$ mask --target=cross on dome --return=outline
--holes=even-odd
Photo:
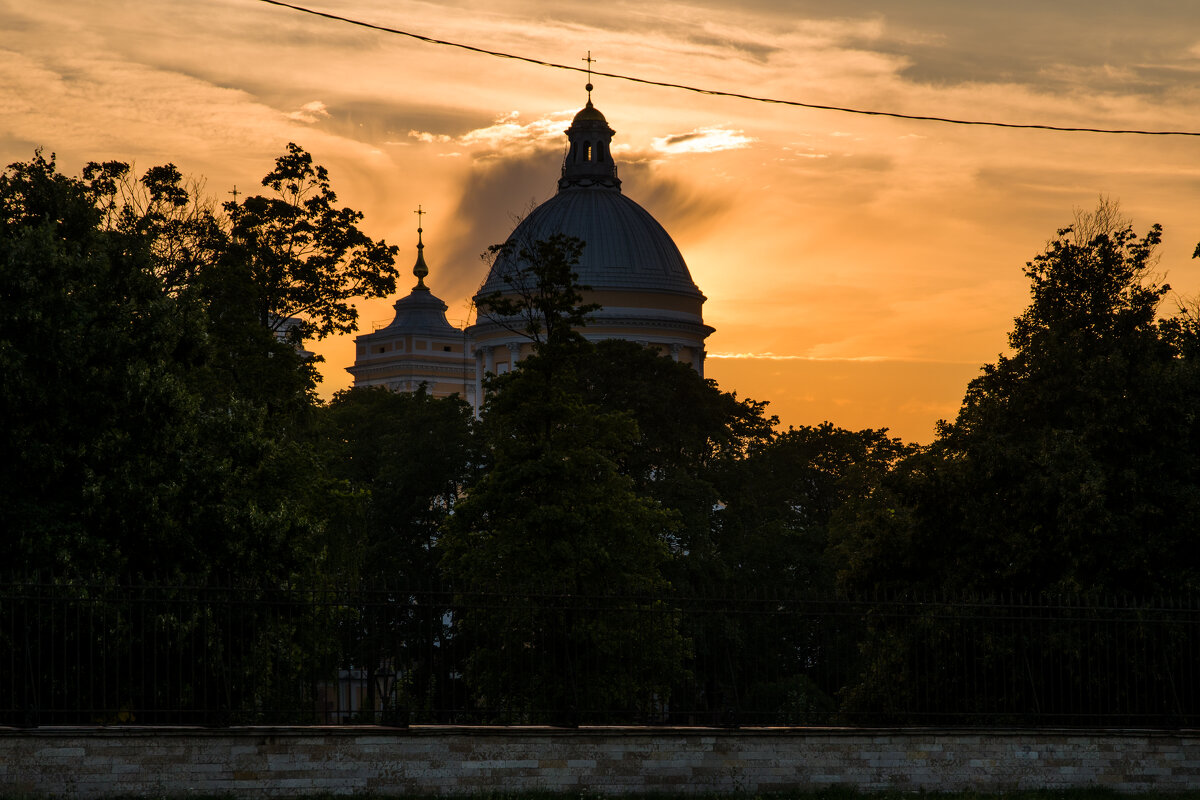
[[[591,105],[591,93],[593,89],[593,85],[591,81],[591,65],[597,61],[591,58],[590,49],[587,53],[587,57],[583,60],[587,62],[587,71],[588,79],[585,88],[588,94],[588,99],[587,103],[590,108]]]

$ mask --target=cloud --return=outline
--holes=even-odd
[[[424,143],[449,143],[454,141],[453,137],[443,134],[436,134],[414,130],[410,130],[407,135]]]
[[[475,159],[469,162],[470,170],[460,189],[459,205],[449,217],[456,221],[456,231],[443,252],[435,257],[444,267],[445,290],[438,290],[443,296],[472,295],[485,277],[487,271],[479,256],[491,245],[503,241],[513,229],[515,222],[535,204],[545,200],[555,192],[561,155],[545,150],[534,150],[503,159],[491,158]]]
[[[624,193],[648,210],[666,229],[673,237],[685,236],[694,231],[711,231],[728,211],[734,199],[729,193],[713,191],[710,184],[684,181],[670,176],[662,165],[645,160],[618,161]]]
[[[565,127],[569,124],[573,112],[567,111],[556,112],[527,122],[521,120],[519,111],[513,111],[497,116],[491,125],[471,130],[458,136],[415,130],[409,130],[409,136],[421,142],[435,144],[452,144],[469,149],[482,156],[502,153],[505,157],[522,156],[535,151],[558,147]]]
[[[744,135],[743,131],[711,127],[694,129],[687,133],[670,135],[654,139],[652,145],[656,151],[667,153],[686,153],[709,152],[747,148],[757,139]]]
[[[303,105],[297,110],[287,114],[287,118],[295,121],[310,124],[315,123],[322,119],[328,118],[331,116],[325,103],[319,100],[314,100]]]

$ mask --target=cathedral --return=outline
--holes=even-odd
[[[585,242],[576,270],[580,284],[589,287],[582,302],[600,304],[581,333],[590,340],[617,338],[633,341],[692,367],[703,376],[706,337],[715,330],[703,323],[702,308],[705,298],[694,282],[678,247],[651,214],[623,194],[617,168],[609,148],[615,132],[590,98],[566,131],[567,147],[556,194],[535,209],[514,229],[509,240],[528,244],[561,233]],[[482,400],[484,375],[506,373],[532,351],[532,343],[518,328],[482,315],[463,330],[446,321],[447,305],[424,284],[428,273],[420,226],[414,272],[418,282],[408,295],[394,302],[395,318],[386,327],[356,337],[356,362],[349,368],[355,386],[385,386],[396,391],[415,391],[422,385],[434,396],[460,395],[478,410]],[[502,253],[493,263],[474,300],[506,290],[504,276],[517,267]]]

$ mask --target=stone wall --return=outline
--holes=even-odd
[[[417,727],[407,730],[354,727],[285,729],[147,729],[121,728],[0,730],[0,793],[94,798],[112,794],[174,795],[231,793],[240,797],[293,797],[319,793],[470,793],[535,789],[575,793],[680,792],[765,792],[841,784],[861,789],[998,790],[1049,787],[1105,786],[1124,791],[1185,789],[1200,787],[1200,732],[971,731],[827,729],[692,729],[586,728],[582,729]]]

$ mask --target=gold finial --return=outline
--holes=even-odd
[[[423,244],[422,237],[423,229],[421,225],[421,217],[428,212],[424,212],[419,204],[417,211],[412,212],[418,215],[418,231],[417,258],[413,269],[413,273],[418,279],[418,283],[415,289],[427,289],[423,282],[424,277],[430,273],[423,257]]]
[[[585,87],[588,94],[588,106],[591,106],[591,93],[593,89],[593,85],[591,81],[591,64],[596,63],[595,59],[591,59],[590,50],[587,53],[587,57],[583,60],[587,62],[587,67],[588,81]]]

